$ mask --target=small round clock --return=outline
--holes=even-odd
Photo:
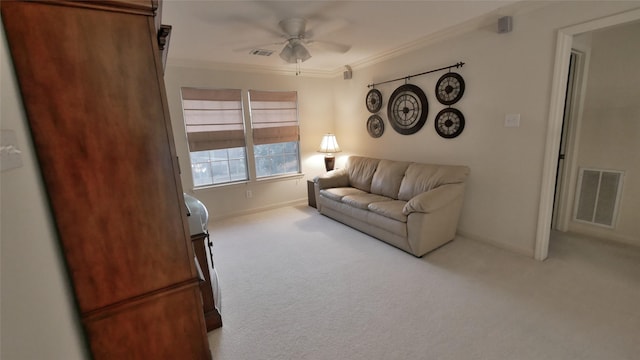
[[[378,115],[372,115],[368,118],[367,123],[367,130],[370,136],[374,138],[379,138],[384,132],[384,124],[382,118]]]
[[[450,72],[443,75],[438,81],[435,88],[436,96],[439,102],[445,105],[451,105],[455,103],[460,100],[464,93],[465,87],[465,83],[461,75],[456,73]]]
[[[465,119],[463,115],[459,110],[452,108],[445,108],[438,113],[435,120],[435,130],[441,137],[446,138],[454,138],[461,134],[464,128],[465,124]]]
[[[406,84],[397,88],[391,95],[387,108],[388,118],[391,125],[395,131],[401,134],[406,135],[414,134],[422,128],[426,122],[428,111],[428,103],[425,93],[417,86],[410,84]]]
[[[381,109],[383,100],[382,95],[380,91],[376,89],[372,89],[367,93],[366,98],[366,106],[368,111],[372,113],[376,113],[377,112]]]

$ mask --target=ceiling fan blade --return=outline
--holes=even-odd
[[[349,45],[338,43],[326,41],[318,40],[310,40],[305,42],[306,44],[314,46],[320,47],[327,50],[339,53],[345,53],[351,49],[351,46]]]
[[[259,29],[259,30],[263,31],[271,36],[278,38],[286,38],[286,34],[280,30],[260,23],[248,18],[240,16],[234,16],[227,19],[227,20],[235,22],[243,25],[244,27],[249,28]]]
[[[285,44],[287,42],[285,41],[283,42],[274,42],[262,44],[257,44],[255,45],[242,47],[238,48],[235,48],[231,51],[236,52],[244,52],[249,51],[255,49],[261,49],[266,48],[270,50],[270,48],[277,46],[281,46]]]
[[[349,26],[349,24],[346,20],[337,18],[339,19],[324,19],[320,21],[309,20],[309,25],[305,33],[305,38],[309,39],[314,38],[319,38],[326,37]]]
[[[293,38],[304,37],[306,24],[306,20],[303,18],[288,18],[280,21],[279,26],[282,31],[287,34],[288,38]]]

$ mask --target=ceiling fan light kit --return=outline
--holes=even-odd
[[[314,31],[306,29],[307,21],[303,18],[288,18],[279,22],[278,24],[281,41],[269,45],[285,44],[278,56],[286,62],[292,64],[299,64],[311,58],[312,56],[305,45],[316,44],[325,50],[342,53],[346,52],[352,47],[349,45],[341,44],[328,41],[316,40],[310,38],[317,34]],[[270,51],[256,48],[267,45],[257,45],[251,48],[250,54],[259,55],[263,55],[262,51]],[[296,72],[299,74],[299,67]],[[284,43],[281,39],[285,39]]]
[[[291,39],[287,45],[283,48],[279,55],[282,59],[289,63],[294,63],[303,62],[311,58],[311,55],[307,49],[302,45],[298,39]]]

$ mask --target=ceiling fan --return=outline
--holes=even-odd
[[[280,36],[286,39],[283,47],[279,55],[283,60],[289,63],[301,63],[311,58],[311,54],[305,45],[310,45],[315,44],[327,50],[340,53],[346,53],[352,46],[331,42],[311,39],[313,32],[306,29],[307,21],[303,18],[289,18],[280,21],[278,25],[281,31]],[[284,43],[280,42],[272,45],[281,45]]]

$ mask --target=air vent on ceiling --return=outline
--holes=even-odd
[[[624,172],[598,169],[589,169],[581,168],[578,182],[574,220],[613,228],[614,226],[621,194]]]
[[[273,54],[273,52],[272,50],[262,49],[252,49],[250,52],[251,55],[264,56],[269,56]]]

